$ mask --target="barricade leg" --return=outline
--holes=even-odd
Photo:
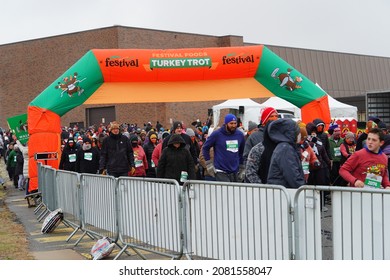
[[[118,258],[124,253],[128,254],[130,256],[131,254],[126,251],[128,247],[130,247],[141,259],[146,260],[146,257],[136,249],[132,247],[129,246],[130,245],[125,245],[119,253],[115,256],[114,260],[120,259]]]

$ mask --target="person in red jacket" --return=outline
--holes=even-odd
[[[380,148],[384,143],[384,135],[381,129],[377,128],[372,128],[368,133],[365,147],[362,149],[353,153],[341,167],[339,173],[352,187],[364,188],[365,182],[368,178],[370,173],[381,177],[381,182],[378,182],[382,188],[390,188],[390,184],[387,170],[388,162],[388,158],[382,151]]]
[[[135,171],[133,172],[130,171],[128,175],[132,177],[145,177],[146,175],[146,171],[148,168],[148,163],[147,158],[145,152],[143,148],[140,144],[141,140],[139,139],[137,135],[132,135],[130,139],[134,155]]]

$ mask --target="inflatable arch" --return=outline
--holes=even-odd
[[[28,107],[29,151],[30,162],[29,167],[30,183],[29,192],[38,189],[37,171],[34,155],[40,152],[60,152],[60,117],[72,109],[82,104],[144,103],[151,102],[187,102],[217,100],[237,98],[255,98],[277,96],[284,99],[301,108],[303,122],[309,122],[315,117],[322,118],[326,123],[330,122],[329,106],[326,93],[298,71],[263,45],[254,46],[217,48],[156,50],[136,49],[94,49],[89,51],[78,61],[31,102]],[[51,160],[46,163],[58,169],[59,160]]]

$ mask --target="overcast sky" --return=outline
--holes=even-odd
[[[63,1],[55,0],[0,0],[1,13],[0,20],[0,45],[15,42],[117,25],[220,36],[227,35],[236,35],[243,36],[245,42],[341,52],[390,57],[390,0],[357,1],[353,0],[231,0],[199,0],[195,1],[177,0],[70,0]]]

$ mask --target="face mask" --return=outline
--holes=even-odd
[[[91,144],[87,143],[89,144],[85,143],[84,143],[82,147],[84,149],[82,150],[87,150],[91,149]]]
[[[137,147],[138,145],[138,143],[136,142],[132,142],[132,147]]]

